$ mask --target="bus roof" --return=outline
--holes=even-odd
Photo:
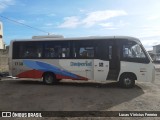
[[[59,40],[57,41],[64,40],[98,40],[96,39],[101,40],[107,39],[105,40],[110,39],[125,39],[137,42],[139,43],[141,41],[137,38],[128,36],[91,36],[87,37],[73,37],[69,38],[59,37],[48,37],[44,38],[46,37],[40,38],[41,37],[29,39],[16,39],[11,42],[15,42],[18,41],[16,42],[21,41],[45,41],[43,40],[51,41],[55,41]]]

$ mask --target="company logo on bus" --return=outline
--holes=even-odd
[[[79,66],[77,67],[84,66],[92,66],[92,62],[84,61],[86,62],[70,62],[70,66]]]

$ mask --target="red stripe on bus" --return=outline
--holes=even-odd
[[[28,70],[30,71],[26,71],[21,73],[16,76],[16,77],[23,78],[42,78],[43,72],[38,70]]]
[[[81,76],[76,75],[80,78],[78,79],[76,79],[68,76],[64,76],[62,75],[56,74],[56,78],[59,79],[66,79],[79,80],[87,80],[89,79]]]

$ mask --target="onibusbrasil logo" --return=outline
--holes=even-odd
[[[2,117],[42,117],[42,114],[38,112],[2,112]]]

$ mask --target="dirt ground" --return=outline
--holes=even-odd
[[[158,81],[151,83],[143,83],[137,82],[135,87],[131,89],[126,89],[118,87],[117,83],[113,82],[103,83],[83,82],[71,81],[67,82],[63,80],[63,81],[56,85],[44,85],[41,81],[29,80],[16,80],[4,79],[0,81],[0,111],[102,111],[100,110],[109,111],[160,111],[160,82]],[[100,119],[94,117],[89,119]],[[70,118],[62,118],[67,120]],[[148,117],[143,119],[149,119]],[[59,117],[55,119],[60,119]],[[73,117],[69,119],[74,119]],[[153,119],[158,119],[157,117]],[[107,118],[100,118],[105,119]],[[75,118],[78,119],[80,118]],[[128,119],[130,118],[125,118]]]

